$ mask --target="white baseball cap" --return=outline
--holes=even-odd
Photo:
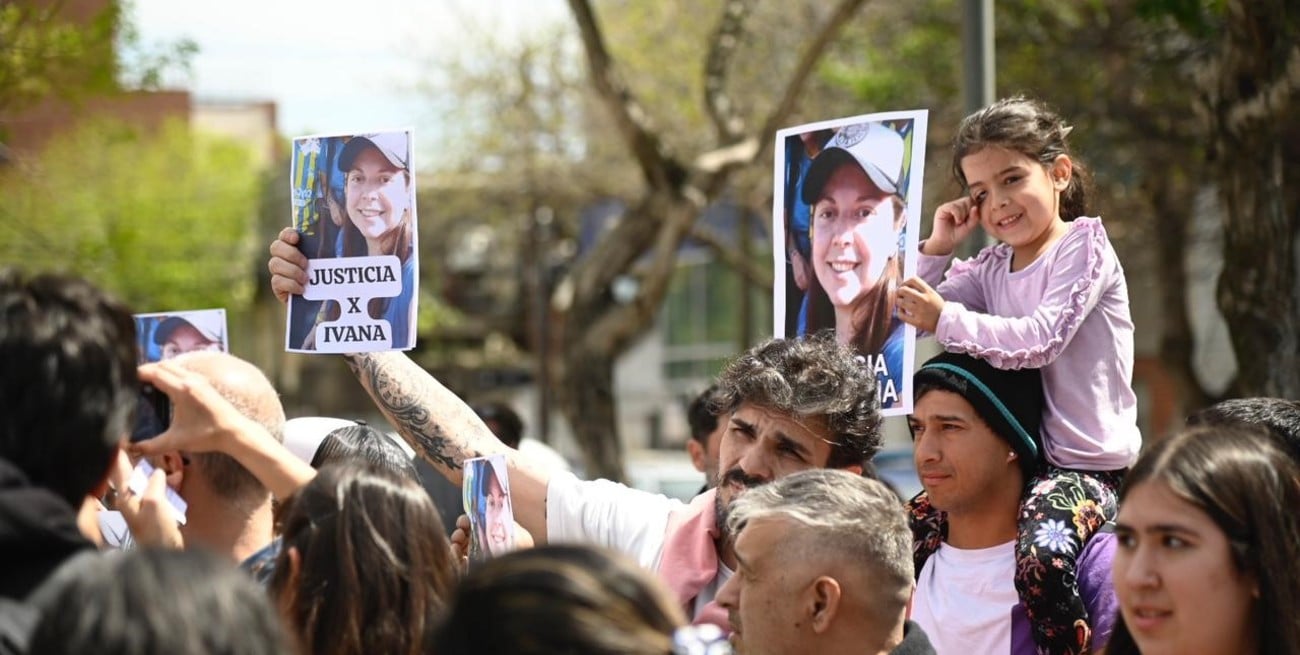
[[[365,146],[374,146],[391,163],[398,169],[409,169],[409,144],[406,132],[387,132],[354,136],[349,140],[338,157],[337,165],[339,170],[345,173],[351,170],[352,163],[355,158]]]
[[[897,132],[880,123],[870,122],[845,126],[838,131],[815,158],[805,177],[801,198],[805,204],[811,205],[815,204],[826,182],[835,169],[843,162],[852,161],[858,164],[878,188],[886,193],[895,194],[899,192],[898,186],[902,171],[905,148],[904,140]]]
[[[188,313],[168,316],[160,323],[154,332],[153,339],[155,344],[162,345],[166,343],[175,330],[184,325],[188,325],[195,329],[207,342],[224,344],[225,324],[223,311],[197,311]]]

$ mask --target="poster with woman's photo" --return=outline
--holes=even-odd
[[[229,352],[225,309],[204,309],[167,312],[134,314],[138,344],[138,363],[143,364],[168,360],[184,353],[206,351]]]
[[[463,465],[463,486],[464,510],[471,521],[469,556],[472,563],[507,553],[515,547],[513,512],[505,456],[500,454],[487,457],[466,459]]]
[[[877,377],[883,415],[910,414],[912,403],[911,381],[915,357],[915,329],[899,320],[894,310],[898,285],[916,271],[917,235],[919,231],[928,111],[916,110],[872,114],[825,121],[783,129],[777,132],[774,189],[773,233],[780,247],[774,247],[774,334],[781,337],[830,332],[842,343],[852,344]]]
[[[418,290],[416,193],[410,130],[348,135],[308,136],[294,139],[290,174],[292,223],[300,236],[299,248],[308,259],[304,294],[290,297],[286,330],[286,350],[293,352],[346,353],[413,349],[415,342]]]

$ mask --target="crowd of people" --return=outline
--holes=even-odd
[[[357,422],[287,418],[274,387],[256,366],[224,352],[194,352],[138,367],[132,313],[109,294],[80,278],[0,269],[0,605],[0,653],[358,654],[363,653],[805,653],[1300,654],[1300,401],[1275,398],[1233,399],[1199,410],[1172,436],[1139,436],[1131,381],[1134,338],[1123,274],[1099,219],[1088,217],[1081,167],[1068,151],[1069,126],[1038,102],[1011,97],[970,115],[957,130],[952,169],[968,195],[939,206],[921,252],[921,275],[889,286],[896,318],[932,335],[945,351],[916,367],[909,424],[922,494],[904,499],[872,475],[882,427],[876,375],[835,331],[763,342],[734,357],[690,409],[693,461],[707,475],[703,490],[688,503],[575,474],[517,448],[519,422],[467,403],[399,351],[344,355],[349,367],[402,440]],[[471,562],[471,521],[423,485],[411,453],[454,488],[462,484],[467,461],[491,461],[473,491],[513,515],[513,550]],[[306,261],[291,228],[271,244],[272,287],[282,301],[303,290]],[[156,438],[128,441],[142,383],[171,399],[171,423]],[[822,151],[843,160],[809,169],[860,177],[887,203],[890,190],[833,146]],[[979,226],[1000,242],[966,261],[949,264],[953,249]],[[105,541],[104,517],[112,513],[130,527],[130,547]],[[885,220],[892,231],[893,213],[837,213],[834,220]],[[809,184],[806,204],[818,207],[820,184]]]

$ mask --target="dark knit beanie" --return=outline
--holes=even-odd
[[[1044,396],[1040,371],[1035,369],[1000,370],[980,359],[963,354],[945,352],[925,362],[915,374],[913,388],[917,399],[930,390],[939,389],[958,394],[968,402],[993,432],[1008,442],[1015,453],[1028,482],[1043,460],[1040,431],[1044,406]]]

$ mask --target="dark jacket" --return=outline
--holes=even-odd
[[[936,655],[935,651],[928,638],[920,626],[911,621],[906,621],[904,628],[904,640],[891,651],[891,655]]]
[[[52,491],[31,485],[24,473],[5,459],[0,458],[0,598],[23,600],[63,563],[81,551],[94,550],[94,545],[78,531],[75,508]]]

